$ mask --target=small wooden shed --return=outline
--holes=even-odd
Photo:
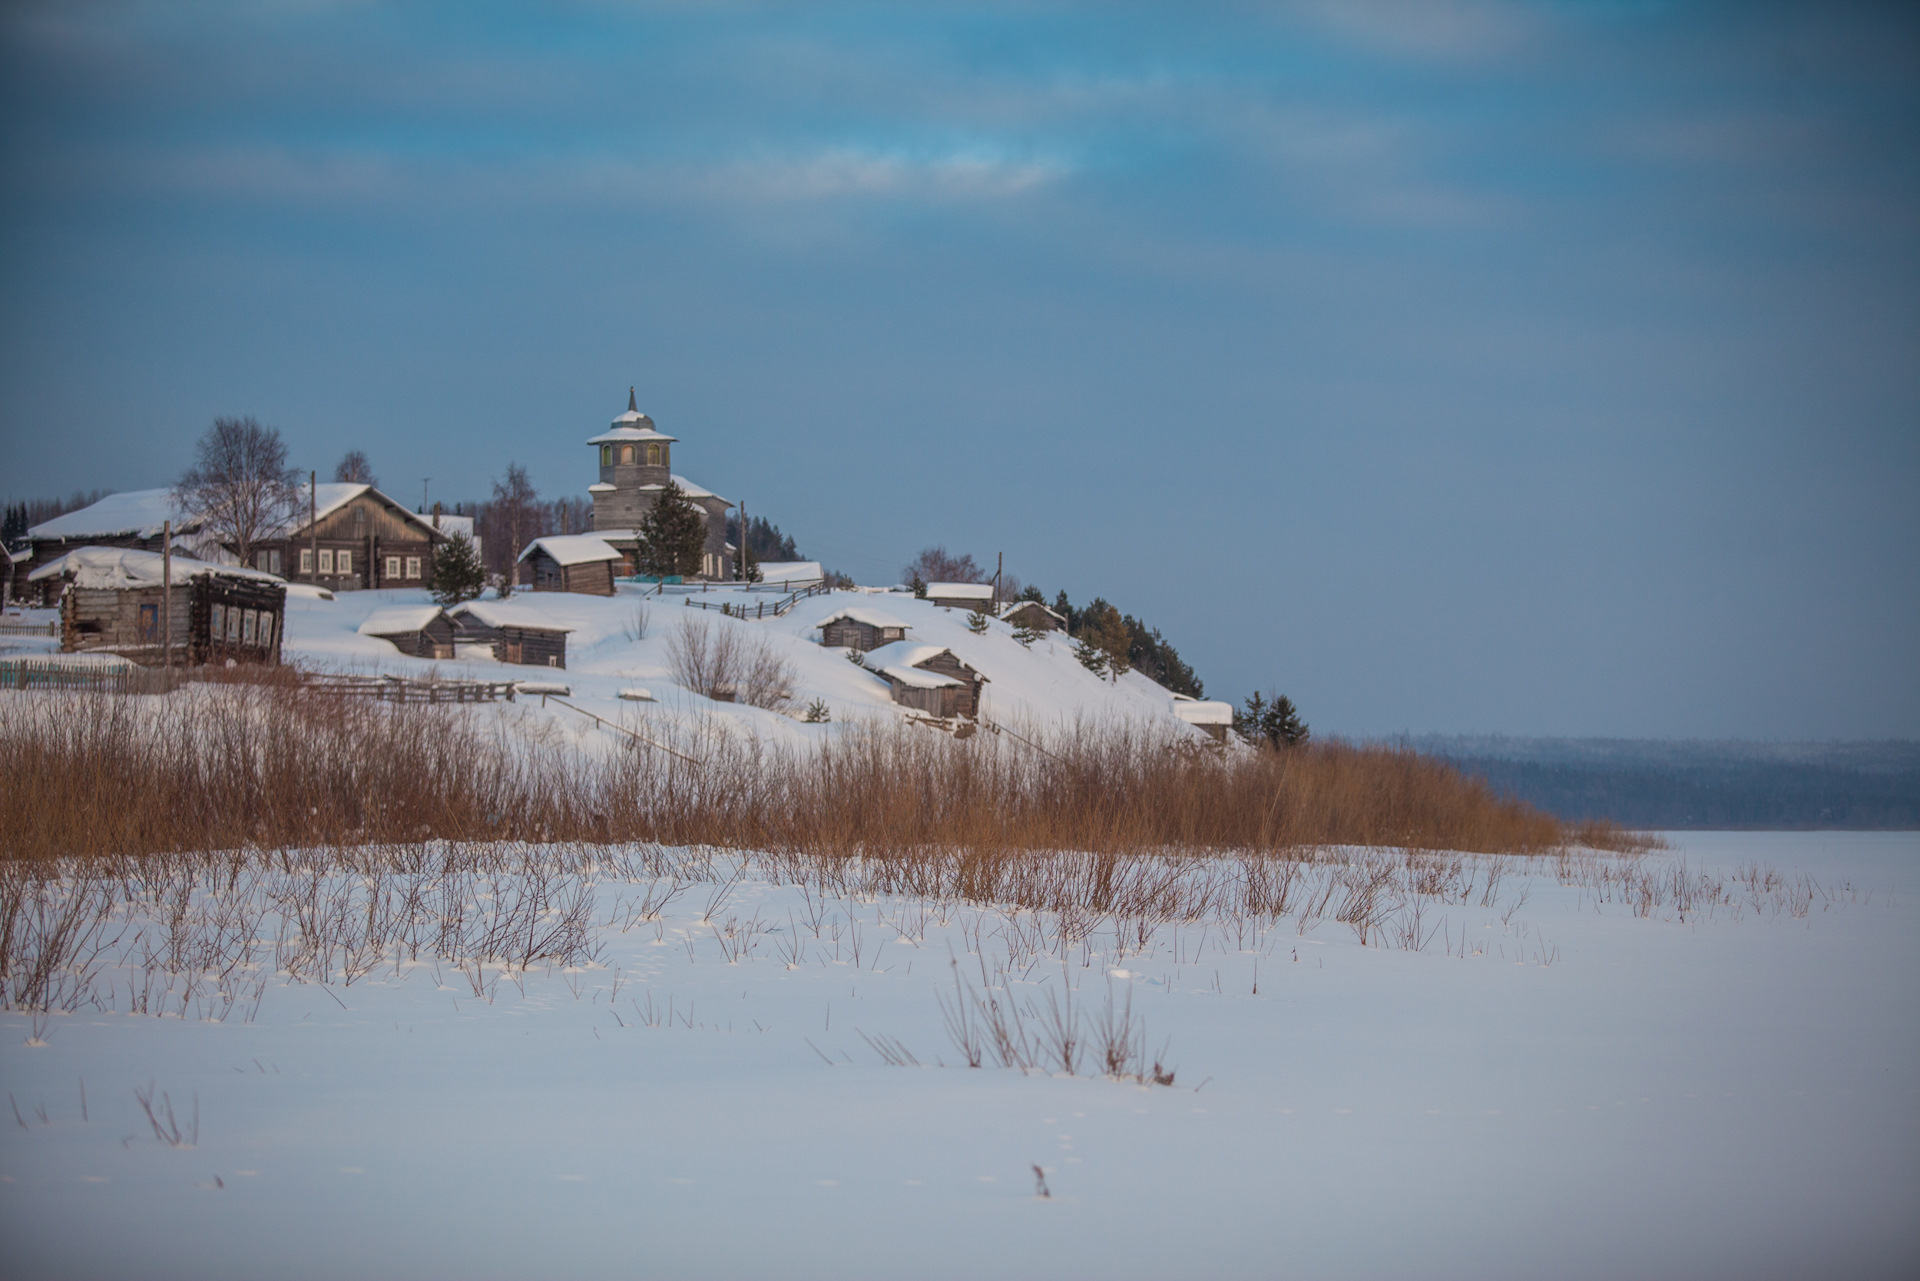
[[[58,586],[63,652],[112,652],[149,666],[167,661],[170,634],[172,661],[188,667],[226,661],[272,663],[279,660],[284,620],[286,591],[283,579],[239,566],[216,565],[182,556],[172,556],[170,566],[160,553],[116,547],[82,547],[34,570],[32,580],[50,588]]]
[[[981,703],[981,688],[987,679],[947,648],[901,641],[878,647],[862,655],[862,665],[889,683],[894,702],[925,711],[937,717],[978,717]]]
[[[991,612],[995,590],[992,584],[943,582],[927,584],[926,598],[936,605],[948,608],[958,608],[973,611]]]
[[[566,668],[566,637],[572,629],[556,621],[537,607],[513,599],[470,601],[455,607],[449,616],[454,626],[456,644],[482,642],[491,644],[495,660],[512,664]]]
[[[1234,709],[1231,704],[1219,701],[1200,700],[1174,693],[1172,709],[1177,718],[1199,730],[1218,742],[1224,742],[1232,726]]]
[[[817,624],[822,634],[822,646],[843,647],[862,652],[905,639],[909,626],[902,621],[881,611],[860,607],[851,607],[836,612]]]
[[[454,624],[439,605],[390,606],[375,610],[357,629],[360,634],[387,640],[404,654],[431,659],[452,659],[455,655],[456,634]]]
[[[1021,599],[1003,608],[1001,618],[1013,626],[1036,632],[1063,630],[1067,620],[1041,602]]]
[[[609,596],[615,595],[615,577],[624,571],[624,554],[601,538],[590,535],[555,535],[534,539],[519,556],[518,577],[521,583],[535,591],[558,591]]]

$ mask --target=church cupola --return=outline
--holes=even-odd
[[[588,489],[593,496],[596,529],[634,528],[647,504],[641,491],[665,485],[671,476],[671,446],[676,439],[658,431],[650,417],[638,410],[634,388],[630,388],[628,410],[614,419],[607,431],[588,440],[598,451],[599,481]]]

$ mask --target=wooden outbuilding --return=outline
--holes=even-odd
[[[862,652],[905,639],[909,626],[902,621],[881,611],[860,607],[851,607],[836,612],[817,624],[822,634],[822,646],[842,647]]]
[[[1218,742],[1224,742],[1232,727],[1234,710],[1231,704],[1219,701],[1197,700],[1185,695],[1173,694],[1172,709],[1177,718],[1199,730]]]
[[[940,582],[927,584],[926,599],[939,606],[947,608],[958,608],[970,611],[992,612],[995,589],[993,584]]]
[[[566,668],[566,637],[572,629],[555,621],[545,612],[520,600],[472,600],[457,606],[448,614],[454,625],[456,644],[489,643],[497,661],[514,664]]]
[[[280,657],[287,587],[278,577],[241,567],[210,564],[182,556],[172,556],[170,567],[161,554],[127,548],[80,547],[32,572],[34,582],[59,586],[62,651],[113,653],[151,667],[167,661],[170,634],[172,661],[184,667],[227,662],[276,663]]]
[[[428,605],[392,606],[375,610],[357,629],[360,634],[387,640],[404,654],[431,659],[452,659],[455,655],[456,633],[454,625],[440,606]]]
[[[603,539],[590,535],[555,535],[534,539],[519,556],[517,574],[519,583],[536,591],[556,591],[611,596],[615,594],[615,577],[624,571],[625,555]]]
[[[80,548],[120,548],[160,552],[163,532],[170,522],[178,551],[186,543],[193,556],[202,522],[182,509],[170,488],[118,492],[90,505],[37,524],[27,531],[29,554],[16,568],[15,595],[44,607],[53,606],[63,583],[58,576],[39,576],[36,571]],[[28,590],[29,581],[37,585],[38,591]]]
[[[862,655],[862,665],[889,683],[894,703],[924,711],[939,718],[956,717],[978,718],[981,704],[981,688],[987,679],[947,648],[901,641],[878,647]]]
[[[1041,602],[1030,600],[1020,600],[1012,603],[1001,610],[1001,618],[1013,626],[1036,632],[1046,632],[1066,629],[1066,619]]]

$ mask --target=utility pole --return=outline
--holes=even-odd
[[[161,627],[163,635],[163,667],[170,673],[172,666],[172,647],[171,610],[173,587],[171,576],[171,519],[163,521],[162,542],[163,572],[163,587],[161,601]]]
[[[428,509],[428,487],[431,477],[422,477],[423,493],[421,508],[421,513],[424,514]]]
[[[310,500],[309,523],[311,572],[309,577],[316,585],[318,580],[319,565],[317,554],[317,471],[310,471]]]

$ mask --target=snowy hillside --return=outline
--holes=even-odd
[[[743,620],[688,604],[688,600],[771,610],[779,592],[725,589],[688,595],[649,596],[626,584],[614,598],[552,592],[515,594],[514,604],[569,630],[565,673],[474,658],[440,662],[403,655],[390,641],[358,634],[361,624],[378,610],[431,602],[425,591],[348,592],[330,600],[290,594],[283,657],[309,669],[467,680],[560,680],[572,690],[570,701],[616,723],[633,723],[635,717],[719,719],[766,738],[801,741],[833,732],[830,725],[803,724],[798,718],[816,698],[824,703],[834,722],[908,714],[892,703],[887,682],[847,658],[848,650],[820,645],[819,621],[849,607],[874,606],[908,624],[911,642],[944,647],[988,678],[983,697],[985,718],[1017,729],[1048,730],[1108,718],[1163,724],[1172,732],[1205,738],[1174,715],[1174,695],[1136,672],[1111,681],[1082,667],[1065,635],[1053,632],[1023,647],[1009,624],[995,619],[980,636],[967,629],[967,614],[899,593],[839,591],[801,600],[785,616]],[[764,638],[791,662],[796,679],[787,709],[772,711],[705,698],[674,680],[670,646],[675,630],[689,623]],[[642,704],[620,698],[621,690],[645,689],[656,702]]]

